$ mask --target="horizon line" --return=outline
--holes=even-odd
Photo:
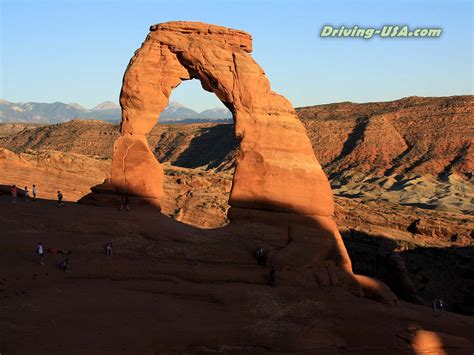
[[[438,98],[461,97],[465,96],[467,97],[474,96],[474,92],[469,94],[455,94],[451,95],[431,96],[426,96],[414,95],[404,96],[394,99],[381,100],[367,101],[352,101],[348,100],[328,102],[311,104],[302,106],[297,106],[292,104],[293,108],[301,108],[315,106],[319,106],[337,104],[347,103],[358,104],[366,104],[377,103],[386,102],[384,103],[399,101],[404,99],[415,98]],[[49,104],[60,103],[68,105],[76,104],[88,110],[91,110],[95,107],[101,104],[106,103],[112,103],[119,106],[117,109],[121,109],[120,108],[120,104],[114,101],[108,100],[102,101],[95,105],[91,109],[77,102],[70,102],[68,103],[61,101],[44,102],[40,101],[20,101],[16,102],[12,101],[2,98],[0,98],[0,103],[3,101],[8,103],[17,104],[35,103],[44,104]],[[188,109],[190,109],[200,113],[204,111],[217,108],[221,109],[228,109],[225,107],[213,107],[200,111],[181,103],[181,102],[174,100],[170,100],[168,104],[173,103],[177,103]]]

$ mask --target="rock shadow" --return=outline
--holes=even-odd
[[[354,273],[369,276],[380,280],[387,284],[390,288],[399,298],[408,302],[430,306],[433,299],[440,298],[447,302],[449,311],[467,315],[474,315],[474,263],[474,246],[441,248],[435,247],[420,247],[405,241],[398,241],[379,235],[375,236],[351,229],[341,232],[345,244],[351,259]]]
[[[209,169],[213,169],[217,168],[223,163],[232,159],[239,146],[239,142],[235,136],[233,124],[220,124],[213,126],[200,128],[197,136],[192,139],[187,149],[183,151],[180,155],[172,164],[176,166],[187,168],[195,168],[205,166]]]

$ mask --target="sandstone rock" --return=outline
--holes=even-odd
[[[290,103],[283,97],[271,91],[269,82],[263,71],[249,54],[251,50],[251,37],[248,33],[202,23],[180,22],[172,22],[153,26],[143,45],[134,55],[125,73],[120,101],[123,110],[122,131],[123,137],[116,141],[112,171],[112,180],[115,185],[132,194],[160,199],[163,191],[156,187],[162,185],[163,174],[154,162],[153,154],[146,147],[144,135],[148,133],[156,123],[160,113],[167,105],[171,91],[184,80],[195,78],[200,80],[204,89],[215,93],[233,112],[235,121],[235,134],[240,140],[240,149],[237,155],[235,175],[230,200],[230,206],[331,216],[333,212],[333,201],[328,181],[315,157],[304,127],[297,117]],[[145,176],[140,183],[135,183],[135,178]],[[143,182],[153,180],[152,186]],[[130,158],[134,154],[141,159]]]
[[[398,303],[398,299],[396,295],[382,282],[372,278],[366,276],[360,275],[355,275],[356,279],[361,286],[364,293],[365,297],[384,303],[391,306],[396,306]]]
[[[110,170],[110,164],[104,161],[77,154],[52,151],[42,151],[17,154],[7,150],[0,148],[0,172],[1,184],[8,185],[16,184],[20,188],[27,186],[31,189],[32,184],[36,184],[38,191],[38,198],[56,200],[56,194],[59,189],[62,191],[65,201],[75,201],[88,192],[89,187],[104,179],[108,174]],[[9,194],[8,187],[5,192]],[[22,196],[20,190],[18,196]]]
[[[453,335],[440,332],[431,331],[415,328],[411,328],[397,334],[400,338],[411,344],[413,351],[417,354],[435,354],[439,355],[455,353],[464,353],[468,349],[472,349],[474,344],[467,339],[459,336],[453,336]]]
[[[93,187],[91,187],[91,191],[94,193],[114,194],[116,193],[116,189],[114,187],[111,183],[110,178],[106,178],[102,184],[99,184]]]
[[[332,218],[334,211],[333,197],[328,180],[315,156],[305,129],[288,100],[272,91],[263,71],[249,54],[252,50],[251,36],[244,32],[202,23],[186,22],[170,22],[152,26],[146,40],[132,58],[124,76],[120,100],[122,110],[121,137],[116,140],[112,164],[111,181],[117,191],[144,198],[155,200],[158,207],[163,196],[163,170],[148,146],[145,135],[154,127],[162,110],[167,106],[171,92],[184,80],[199,79],[204,89],[213,92],[233,112],[235,124],[235,135],[240,140],[229,203],[235,210],[243,210],[238,219],[255,219],[270,211],[263,219],[281,226],[288,243],[270,254],[270,262],[282,269],[314,269],[315,274],[326,274],[330,284],[340,284],[360,294],[360,290],[352,274],[351,264],[336,225]],[[228,217],[232,220],[236,213],[231,213]]]

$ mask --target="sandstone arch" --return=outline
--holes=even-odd
[[[281,238],[275,244],[269,261],[285,270],[303,270],[319,284],[340,284],[360,293],[359,287],[352,274],[351,263],[332,216],[334,212],[333,196],[328,180],[316,158],[305,129],[288,100],[272,91],[263,69],[251,58],[252,44],[251,36],[245,32],[202,23],[186,22],[170,22],[152,26],[146,40],[131,59],[124,76],[120,100],[122,110],[121,137],[116,141],[112,165],[111,182],[117,190],[148,199],[159,207],[163,192],[163,170],[149,148],[145,136],[156,123],[160,112],[166,107],[172,90],[184,80],[199,79],[204,89],[213,92],[233,112],[236,136],[241,140],[229,203],[231,207],[229,217],[233,223],[244,220],[270,224],[281,231]]]

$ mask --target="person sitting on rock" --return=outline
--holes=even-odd
[[[270,273],[270,283],[271,287],[275,287],[276,285],[276,271],[275,267],[272,266]]]
[[[128,198],[125,194],[121,194],[121,203],[120,210],[121,212],[124,208],[128,211],[130,211],[129,203],[129,199]]]
[[[58,190],[57,195],[58,201],[58,205],[57,207],[59,208],[63,206],[65,206],[65,204],[63,202],[63,195],[60,190],[59,192]]]
[[[70,273],[69,263],[69,259],[68,258],[64,259],[59,265],[59,268],[65,272],[66,273]]]
[[[15,204],[17,203],[17,189],[16,185],[13,185],[10,190],[12,198],[12,203]]]

